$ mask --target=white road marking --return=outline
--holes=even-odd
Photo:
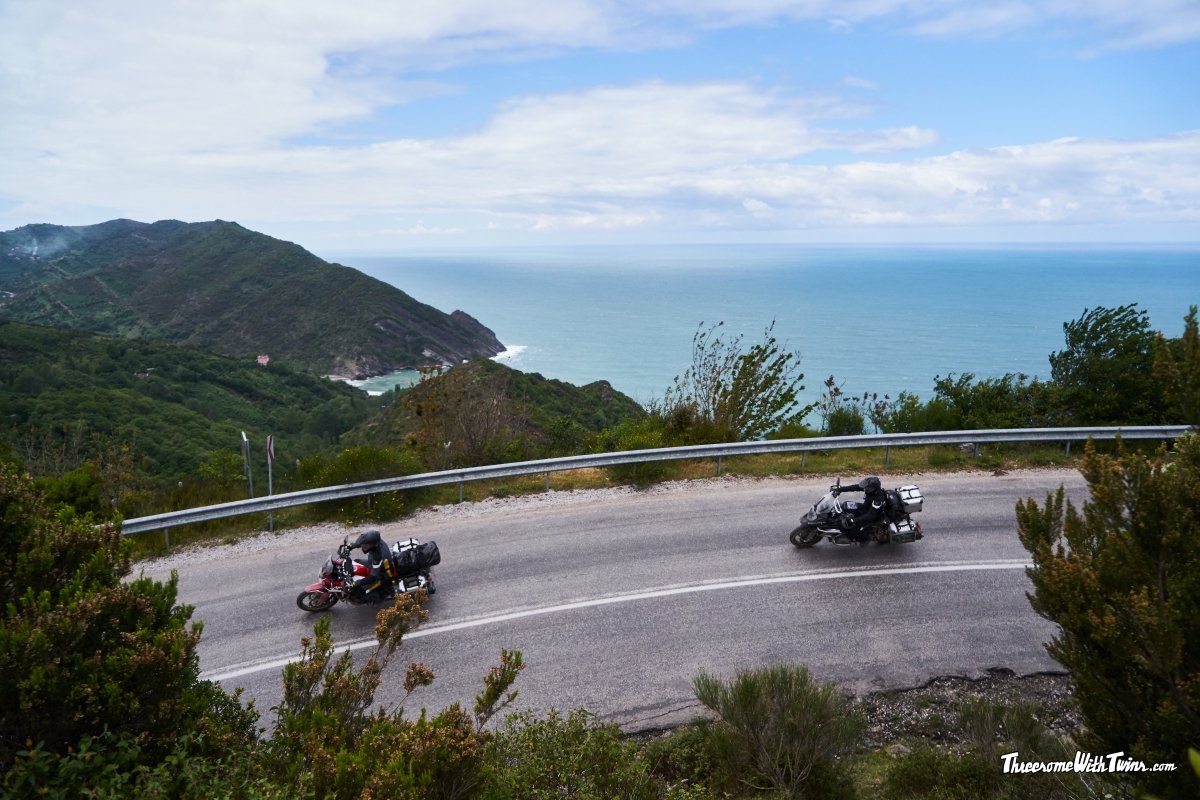
[[[507,612],[499,614],[429,626],[407,634],[406,640],[531,617],[599,606],[709,591],[822,580],[930,573],[1021,569],[1032,566],[1029,562],[1010,560],[980,562],[931,564],[919,566],[884,568],[861,568],[849,570],[808,572],[782,575],[738,577],[701,583],[678,585]],[[238,664],[201,674],[203,680],[224,681],[267,670],[279,669],[299,659],[298,655]],[[373,638],[337,645],[338,649],[351,651],[373,647],[377,644]]]

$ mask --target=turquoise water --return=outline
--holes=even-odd
[[[416,370],[400,370],[385,375],[372,377],[367,379],[346,381],[351,385],[364,390],[373,395],[381,394],[394,388],[408,388],[419,381],[420,373]]]
[[[1137,302],[1150,313],[1153,326],[1177,337],[1189,305],[1200,303],[1200,249],[1163,247],[1045,248],[835,248],[727,245],[705,246],[531,248],[409,254],[398,256],[327,255],[383,280],[444,311],[463,309],[491,328],[511,352],[504,360],[514,367],[579,384],[604,379],[641,401],[660,394],[690,362],[691,341],[699,323],[726,322],[726,328],[753,341],[774,318],[777,337],[802,353],[808,397],[816,397],[822,380],[833,374],[848,392],[897,393],[903,389],[930,396],[935,376],[971,371],[981,378],[1012,372],[1049,376],[1048,355],[1063,346],[1062,324],[1089,307]]]

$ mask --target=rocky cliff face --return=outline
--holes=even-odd
[[[498,354],[505,349],[491,330],[463,311],[446,314],[352,268],[326,262],[298,246],[222,221],[189,224],[172,220],[148,224],[125,219],[78,227],[34,225],[0,234],[0,317],[36,324],[88,330],[111,335],[204,346],[218,352],[247,357],[265,354],[317,373],[360,378],[406,368],[452,363]]]

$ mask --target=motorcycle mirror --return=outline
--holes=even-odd
[[[840,489],[840,476],[838,476],[836,480],[836,481],[835,485],[839,487]]]

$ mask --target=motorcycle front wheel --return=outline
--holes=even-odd
[[[308,612],[319,612],[327,610],[333,607],[338,601],[338,596],[330,592],[322,591],[304,591],[298,595],[296,602],[299,608]]]
[[[802,526],[794,529],[789,536],[791,543],[798,548],[803,548],[810,547],[818,543],[822,539],[822,534],[816,528],[807,528]]]

